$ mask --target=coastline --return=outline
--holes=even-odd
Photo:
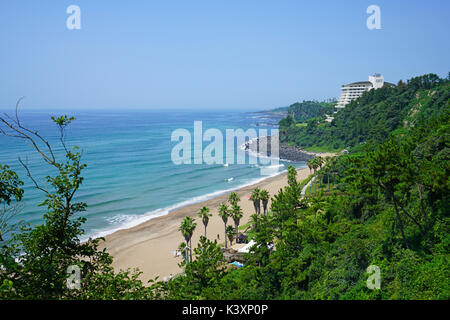
[[[318,156],[326,157],[327,156],[332,156],[336,155],[335,153],[325,152],[314,152],[308,151],[292,145],[288,145],[287,143],[281,142],[279,145],[279,159],[282,161],[294,161],[298,162],[303,161],[305,162]],[[271,152],[271,136],[262,137],[253,139],[247,142],[243,145],[243,149],[247,151],[255,154],[259,154],[259,145],[261,141],[263,147],[267,150],[267,154],[270,158]]]
[[[142,272],[141,279],[145,282],[158,276],[162,279],[179,273],[183,270],[177,266],[182,257],[175,257],[174,252],[184,239],[178,229],[185,216],[196,218],[197,226],[192,239],[193,246],[197,245],[200,237],[204,232],[203,224],[197,217],[200,208],[205,206],[211,209],[211,216],[207,229],[207,235],[210,240],[216,239],[220,243],[224,243],[224,225],[218,214],[218,206],[227,201],[230,191],[207,200],[179,208],[164,215],[150,219],[133,227],[119,230],[105,236],[105,240],[99,247],[104,248],[114,257],[113,266],[116,271],[137,268]],[[252,202],[248,200],[253,188],[267,189],[272,196],[287,185],[287,171],[267,178],[259,182],[234,190],[241,198],[240,204],[244,214],[240,225],[246,224],[254,211]],[[300,182],[309,175],[309,168],[302,168],[297,170],[297,178]],[[232,225],[232,220],[227,223]]]
[[[172,210],[168,209],[166,213],[156,216],[150,216],[144,221],[130,227],[125,227],[104,235],[105,241],[99,247],[104,248],[112,255],[114,259],[112,264],[116,271],[137,268],[142,272],[140,278],[145,282],[158,276],[161,279],[168,278],[183,271],[177,266],[181,261],[181,256],[175,256],[175,251],[184,239],[178,229],[183,219],[188,216],[196,219],[197,227],[192,238],[193,247],[196,247],[200,237],[204,232],[203,224],[197,215],[201,207],[205,206],[209,208],[212,215],[207,226],[207,237],[211,240],[217,240],[220,244],[224,243],[224,225],[222,220],[218,215],[218,209],[221,204],[227,201],[229,194],[234,190],[241,198],[240,205],[243,211],[243,216],[240,225],[248,223],[250,217],[254,212],[253,203],[248,200],[254,188],[266,189],[272,197],[287,185],[287,170],[273,176],[269,176],[253,183],[227,190],[220,191],[210,194],[211,198],[205,195],[206,199],[185,205],[175,205]],[[306,161],[317,156],[333,156],[335,153],[319,153],[309,152],[298,148],[280,144],[280,156],[290,157],[286,161]],[[259,153],[259,138],[245,143],[242,147],[246,152]],[[297,168],[297,180],[301,181],[307,178],[310,173],[309,167]],[[270,137],[267,143],[270,158]],[[227,225],[234,225],[230,218]],[[270,198],[268,206],[270,208],[271,202]],[[286,146],[289,149],[286,153]]]
[[[82,241],[86,241],[90,238],[95,238],[104,237],[124,229],[130,229],[155,218],[166,215],[183,207],[206,201],[221,195],[235,191],[248,186],[256,184],[264,180],[280,174],[287,170],[259,179],[255,179],[248,183],[227,189],[215,191],[210,193],[177,203],[168,207],[164,207],[145,213],[134,219],[123,224],[106,229],[97,231],[91,234],[86,234],[82,239]],[[305,162],[312,158],[320,155],[325,156],[334,154],[322,153],[317,153],[306,151],[297,147],[288,146],[286,143],[280,143],[280,156],[275,159],[286,162]],[[267,137],[262,137],[260,138],[252,139],[240,146],[240,149],[244,150],[250,154],[260,157],[266,157],[270,158],[270,138],[268,144],[269,156],[260,154],[258,148],[259,140],[263,140]]]

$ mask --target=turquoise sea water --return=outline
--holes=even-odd
[[[171,142],[171,134],[176,129],[183,128],[193,133],[194,121],[203,121],[203,131],[209,128],[219,129],[225,135],[225,129],[269,129],[276,128],[277,121],[263,114],[229,111],[94,111],[65,112],[76,117],[76,121],[68,128],[66,141],[69,146],[78,145],[83,153],[83,162],[88,165],[83,174],[85,180],[77,194],[75,201],[82,201],[88,203],[88,210],[82,214],[88,219],[84,227],[88,236],[98,236],[107,234],[119,229],[134,226],[153,217],[164,215],[174,209],[214,197],[214,196],[268,178],[262,175],[258,165],[252,164],[232,164],[225,166],[221,164],[207,164],[175,165],[171,159],[171,150],[178,142]],[[18,161],[19,156],[27,162],[35,179],[43,185],[45,176],[54,173],[32,149],[21,140],[0,136],[0,163],[8,165],[18,172],[21,178],[25,182],[24,191],[23,207],[13,221],[23,220],[32,224],[40,224],[46,208],[37,206],[44,198],[44,194],[35,188]],[[37,130],[54,145],[58,145],[58,130],[49,118],[63,113],[44,111],[22,111],[21,116],[24,125]],[[280,172],[285,171],[290,164],[300,168],[304,163],[289,163],[281,161]],[[203,142],[204,149],[210,142]],[[57,154],[62,155],[60,147]]]

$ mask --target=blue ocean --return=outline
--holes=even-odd
[[[82,214],[88,219],[84,227],[87,236],[103,236],[119,229],[131,227],[155,217],[167,214],[174,209],[211,198],[215,196],[262,180],[268,177],[262,175],[258,164],[222,164],[174,164],[171,158],[171,151],[177,143],[171,141],[172,132],[177,129],[186,129],[193,134],[194,121],[202,121],[203,129],[216,128],[225,134],[225,129],[265,129],[269,130],[277,127],[277,119],[262,113],[227,111],[180,111],[96,110],[68,112],[34,111],[22,110],[20,116],[23,125],[36,130],[50,141],[57,151],[60,160],[64,160],[57,128],[49,117],[67,114],[76,118],[67,130],[66,137],[66,145],[71,146],[77,145],[83,153],[82,161],[88,165],[83,172],[85,179],[74,200],[87,202],[88,210]],[[42,223],[42,217],[47,208],[37,206],[45,199],[42,191],[37,190],[18,161],[19,157],[27,163],[35,180],[45,187],[45,176],[56,174],[30,146],[21,140],[0,135],[0,164],[8,165],[17,172],[24,183],[24,198],[19,212],[10,222],[24,221],[34,225]],[[303,168],[304,162],[296,163],[281,161],[279,173],[286,171],[288,164]],[[203,148],[210,144],[204,141]],[[13,110],[8,114],[15,114]]]

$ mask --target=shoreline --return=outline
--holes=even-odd
[[[279,176],[287,172],[287,168],[285,170],[277,172],[276,174],[264,176],[263,178],[256,178],[249,182],[230,188],[211,192],[200,196],[196,196],[190,199],[179,202],[169,206],[156,209],[142,214],[135,219],[118,226],[112,227],[110,229],[100,230],[92,234],[86,235],[82,238],[82,242],[86,241],[90,238],[94,239],[101,237],[105,237],[122,230],[131,229],[156,218],[165,216],[173,212],[189,206],[201,203],[244,188],[261,183],[265,180]],[[285,162],[290,160],[280,160]],[[201,200],[194,200],[199,198]]]
[[[209,200],[223,194],[232,192],[248,186],[256,184],[264,180],[281,174],[287,170],[259,179],[255,179],[251,182],[227,189],[215,191],[204,195],[195,197],[191,199],[185,200],[170,206],[156,209],[142,214],[138,217],[121,225],[107,229],[98,231],[92,234],[86,235],[83,237],[82,241],[86,241],[90,238],[94,238],[105,237],[118,231],[133,228],[141,224],[156,218],[167,215],[174,211],[178,210],[184,207]],[[333,155],[330,153],[325,153],[311,152],[295,147],[291,147],[284,143],[280,143],[280,154],[277,160],[287,162],[305,162],[317,156]],[[241,149],[255,156],[270,157],[270,138],[267,143],[269,155],[261,155],[258,148],[259,140],[267,137],[261,137],[249,141],[240,146]],[[203,198],[200,200],[196,201],[195,198]],[[283,150],[290,150],[287,152]]]
[[[101,249],[105,248],[114,257],[113,266],[116,271],[137,268],[142,272],[141,279],[145,282],[158,276],[162,279],[181,272],[183,270],[177,266],[182,257],[175,257],[174,252],[184,239],[178,229],[184,217],[189,216],[196,218],[197,226],[192,239],[193,246],[197,245],[200,237],[204,232],[203,224],[197,215],[201,207],[205,206],[211,209],[212,216],[207,227],[207,235],[210,240],[217,240],[219,244],[224,242],[224,223],[218,215],[218,208],[222,203],[227,201],[229,195],[232,191],[230,190],[206,200],[178,208],[163,215],[155,217],[131,227],[118,230],[105,236],[105,241],[100,244]],[[254,188],[267,189],[272,196],[287,185],[287,172],[285,171],[274,176],[266,178],[261,181],[241,187],[234,190],[241,198],[240,205],[244,214],[240,225],[246,224],[249,218],[254,212],[253,203],[247,199]],[[309,175],[309,169],[306,167],[297,169],[297,178],[300,182]],[[233,224],[229,218],[228,225]],[[271,204],[269,199],[269,209]]]
[[[287,169],[274,175],[266,177],[249,184],[211,193],[211,198],[178,207],[181,203],[173,206],[173,209],[162,215],[151,217],[144,221],[130,227],[121,228],[104,236],[105,240],[99,247],[104,248],[113,256],[113,266],[116,271],[137,268],[142,272],[140,278],[144,283],[156,277],[160,279],[169,278],[183,271],[178,265],[182,260],[181,256],[175,256],[175,252],[181,242],[185,241],[178,229],[183,219],[187,216],[196,219],[197,227],[192,238],[193,248],[197,245],[200,237],[203,233],[203,225],[197,215],[203,205],[210,208],[211,217],[207,227],[207,238],[213,241],[217,240],[219,244],[224,244],[224,225],[222,220],[218,215],[218,209],[221,204],[227,201],[229,194],[234,191],[240,196],[241,200],[239,204],[244,212],[240,225],[248,223],[250,217],[254,212],[253,204],[249,199],[251,193],[256,187],[268,190],[271,197],[287,185]],[[315,153],[296,148],[293,158],[281,161],[307,161],[298,159],[306,156],[310,159],[319,156],[336,155],[332,153]],[[297,169],[297,180],[301,181],[307,178],[311,172],[307,166]],[[258,153],[258,138],[255,145],[252,140],[241,147],[248,152]],[[230,218],[227,225],[234,225]],[[270,138],[267,145],[270,151]],[[268,209],[271,204],[271,198],[268,203]]]
[[[278,157],[280,161],[295,162],[305,162],[318,156],[326,157],[327,156],[334,156],[336,153],[326,152],[313,152],[302,149],[294,145],[289,145],[283,142],[279,142],[279,153]],[[264,155],[270,157],[271,155],[271,136],[266,136],[253,139],[243,144],[243,149],[248,152],[259,154],[259,145],[261,141],[263,147],[266,151]]]

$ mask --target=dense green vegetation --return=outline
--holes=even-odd
[[[186,274],[164,284],[157,290],[161,297],[172,299],[397,299],[450,299],[449,236],[448,232],[449,214],[449,174],[450,104],[445,102],[439,115],[418,122],[405,134],[391,137],[368,152],[351,153],[322,161],[316,160],[309,163],[321,185],[309,197],[301,198],[300,191],[305,184],[297,182],[294,168],[289,168],[288,182],[289,186],[275,195],[268,215],[254,214],[250,223],[256,227],[249,234],[256,244],[246,258],[245,267],[227,272],[216,244],[203,238],[199,247],[208,249],[208,254],[198,249],[195,262],[186,269]],[[380,268],[381,286],[380,290],[367,288],[369,275],[366,271],[371,264]]]
[[[345,148],[349,150],[363,144],[380,143],[386,140],[390,134],[396,131],[403,132],[422,119],[427,119],[440,113],[450,97],[450,76],[446,79],[441,79],[433,73],[411,79],[405,84],[401,82],[395,87],[386,87],[376,90],[367,91],[358,99],[354,100],[343,109],[334,115],[334,120],[330,123],[324,122],[319,119],[309,119],[305,127],[297,126],[291,117],[280,120],[280,142],[291,142],[303,148],[316,147],[323,147],[333,150]]]
[[[11,241],[2,241],[0,252],[0,298],[67,299],[450,299],[449,236],[450,106],[449,81],[429,75],[410,80],[407,84],[368,92],[337,115],[331,126],[317,126],[309,121],[306,129],[291,125],[284,127],[284,139],[288,142],[310,141],[311,145],[326,146],[331,142],[350,149],[350,153],[324,159],[317,158],[309,162],[314,185],[304,198],[300,192],[308,181],[298,181],[293,166],[288,169],[288,185],[272,197],[271,206],[267,208],[268,192],[255,189],[251,197],[255,212],[249,221],[243,221],[239,196],[234,192],[220,208],[219,214],[224,223],[224,231],[231,243],[241,223],[250,225],[248,236],[256,243],[245,256],[244,266],[236,270],[224,262],[221,245],[202,236],[199,244],[192,244],[192,235],[197,225],[194,218],[186,217],[179,229],[185,240],[180,246],[184,256],[183,273],[166,282],[153,282],[146,286],[137,278],[139,273],[135,271],[113,273],[111,266],[112,257],[98,248],[99,239],[80,244],[83,220],[76,215],[87,208],[85,203],[72,203],[73,196],[82,183],[81,171],[85,168],[76,149],[66,149],[66,158],[57,162],[51,149],[38,149],[47,163],[57,169],[56,177],[47,177],[49,189],[42,189],[48,211],[42,226],[1,229],[12,233]],[[0,170],[0,202],[5,209],[20,202],[23,193],[19,177],[4,165]],[[82,272],[81,288],[70,290],[66,287],[67,267],[77,264]],[[379,267],[381,278],[381,289],[370,289],[367,284],[370,276],[366,269],[372,265]],[[198,214],[206,231],[210,215],[208,208],[203,208]],[[61,131],[73,120],[66,117],[54,119]],[[18,121],[10,127],[17,135],[34,133],[24,130]]]
[[[65,128],[75,119],[63,116],[58,118],[52,118],[60,132],[61,147],[65,152],[63,159],[58,159],[54,148],[37,132],[22,126],[19,118],[0,118],[0,122],[4,125],[0,132],[6,135],[24,140],[38,152],[46,164],[52,167],[56,172],[55,176],[47,176],[45,186],[34,179],[27,165],[20,160],[33,184],[42,192],[43,198],[41,205],[47,208],[43,224],[33,227],[26,224],[8,225],[10,216],[16,213],[23,194],[21,187],[23,183],[16,174],[6,166],[0,166],[0,223],[2,238],[0,242],[0,299],[127,299],[152,297],[137,278],[139,273],[131,270],[115,273],[111,267],[112,257],[103,250],[98,249],[101,239],[93,239],[81,244],[80,237],[85,233],[81,226],[86,220],[78,215],[86,209],[87,205],[82,202],[74,202],[75,196],[83,181],[82,172],[86,166],[81,161],[81,155],[77,147],[69,148],[64,142]],[[80,278],[73,277],[79,269]],[[79,288],[70,290],[79,284]],[[77,279],[82,279],[81,285]]]
[[[287,108],[287,114],[294,118],[296,122],[300,123],[305,122],[313,118],[317,118],[322,119],[327,114],[331,115],[334,111],[334,107],[336,103],[327,102],[308,101],[298,102],[291,105]]]

